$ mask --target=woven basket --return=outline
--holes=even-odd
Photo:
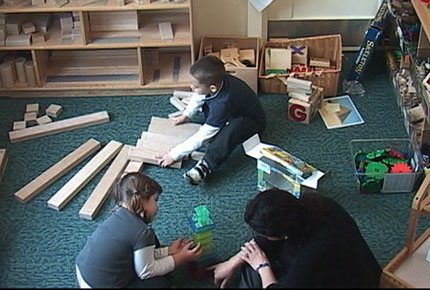
[[[325,35],[301,38],[279,39],[274,39],[264,42],[260,56],[260,62],[258,78],[259,80],[259,87],[262,93],[285,93],[287,92],[285,84],[278,78],[292,76],[299,78],[312,81],[314,85],[324,88],[324,97],[336,96],[337,94],[338,85],[342,61],[342,51],[341,34],[335,34],[333,35]],[[308,58],[313,57],[325,58],[330,59],[330,63],[335,68],[332,70],[316,71],[312,72],[279,74],[264,75],[265,63],[264,52],[266,48],[286,48],[290,45],[303,45],[308,46]]]

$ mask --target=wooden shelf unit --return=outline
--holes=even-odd
[[[421,25],[418,43],[417,57],[428,57],[427,52],[425,56],[421,53],[424,51],[430,51],[430,8],[428,8],[426,3],[425,3],[420,0],[410,0],[420,21]]]
[[[405,244],[404,248],[383,268],[383,272],[381,278],[381,288],[430,288],[430,263],[426,259],[430,244],[430,227],[425,227],[421,234],[418,229],[420,219],[428,223],[428,218],[423,220],[423,216],[430,216],[430,174],[427,173],[420,187],[416,193],[412,202]]]
[[[109,4],[111,0],[100,0],[93,4],[82,6],[76,4],[76,0],[69,0],[69,3],[61,7],[55,7],[49,4],[32,6],[30,0],[12,7],[0,5],[0,13],[5,15],[7,24],[9,20],[22,23],[28,21],[32,22],[40,30],[36,22],[43,18],[50,17],[45,34],[45,42],[26,45],[0,46],[0,59],[23,56],[28,60],[33,61],[37,85],[31,87],[25,83],[21,83],[16,80],[12,87],[0,86],[0,94],[9,96],[9,92],[42,91],[49,90],[64,91],[66,96],[68,91],[75,89],[84,90],[120,90],[134,89],[151,92],[179,89],[188,89],[190,84],[189,68],[195,59],[193,44],[192,17],[192,0],[186,0],[179,2],[157,0],[147,4],[138,4],[136,0],[121,6]],[[79,38],[63,37],[60,20],[64,15],[71,16],[79,18],[80,34]],[[173,30],[173,39],[162,40],[159,27],[160,22],[170,22]]]

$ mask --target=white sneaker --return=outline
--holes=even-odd
[[[198,162],[195,166],[184,174],[184,177],[187,182],[193,185],[197,185],[208,176],[211,172],[206,162],[202,158],[202,160]]]

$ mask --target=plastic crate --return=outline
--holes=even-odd
[[[422,156],[419,150],[416,149],[410,139],[356,139],[350,141],[350,148],[352,156],[352,162],[357,184],[357,189],[359,193],[408,193],[413,191],[423,172],[422,164]],[[409,173],[404,170],[406,162],[411,171]]]

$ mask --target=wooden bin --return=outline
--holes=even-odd
[[[264,52],[266,48],[286,48],[290,45],[303,45],[308,46],[308,62],[311,57],[325,58],[330,59],[331,66],[334,66],[334,69],[319,71],[300,73],[295,72],[293,77],[309,80],[313,82],[313,85],[324,88],[324,97],[331,97],[337,95],[338,84],[339,80],[342,62],[342,51],[341,34],[336,34],[332,35],[324,35],[302,38],[280,39],[274,39],[264,42],[260,56],[258,80],[259,80],[260,91],[264,93],[287,93],[285,84],[279,80],[279,77],[286,77],[290,76],[290,73],[264,76],[265,66]]]
[[[213,52],[219,52],[221,49],[231,47],[237,47],[240,49],[254,49],[255,53],[255,66],[245,67],[238,67],[226,66],[226,72],[239,78],[243,80],[258,94],[258,71],[259,63],[260,39],[257,37],[244,37],[236,36],[232,37],[226,36],[202,36],[200,45],[199,54],[199,59],[204,55],[204,51],[205,47],[212,46]]]

